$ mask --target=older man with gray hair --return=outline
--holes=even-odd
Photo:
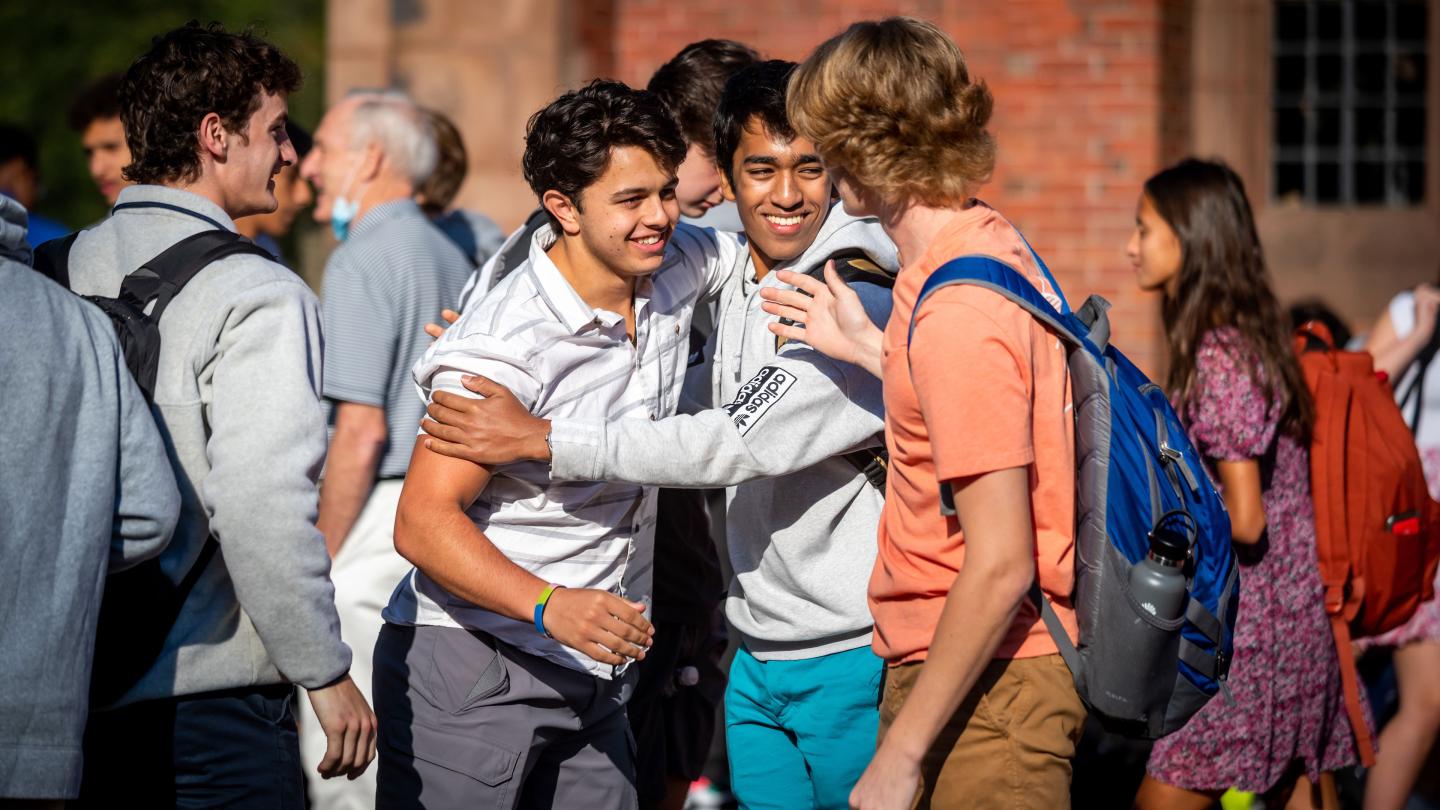
[[[414,394],[409,371],[430,341],[422,328],[440,310],[456,301],[472,267],[463,253],[432,224],[414,201],[416,190],[436,168],[437,149],[432,128],[422,111],[407,96],[392,91],[353,94],[327,112],[315,134],[313,148],[301,165],[301,176],[316,188],[316,220],[329,221],[340,243],[326,263],[322,293],[325,341],[323,395],[332,403],[332,437],[321,488],[318,526],[334,559],[332,573],[343,638],[355,652],[351,675],[364,694],[370,695],[371,654],[382,622],[379,615],[395,585],[411,567],[394,550],[392,535],[398,499],[424,405]],[[374,771],[352,782],[310,780],[311,806],[323,810],[375,806]],[[308,764],[318,763],[325,741],[316,724],[304,723],[301,733],[302,756]]]

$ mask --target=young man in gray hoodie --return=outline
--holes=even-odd
[[[794,63],[771,61],[742,70],[728,83],[715,119],[725,196],[735,201],[745,228],[746,257],[721,294],[720,318],[711,344],[713,401],[731,403],[722,408],[655,421],[617,420],[574,430],[532,417],[503,388],[478,377],[466,387],[489,398],[482,401],[437,395],[429,413],[447,423],[424,422],[432,449],[482,463],[548,459],[554,480],[593,480],[690,487],[729,486],[726,531],[733,570],[726,613],[744,643],[732,668],[725,703],[733,789],[744,807],[842,807],[874,749],[881,661],[869,651],[871,625],[865,590],[876,553],[876,528],[884,497],[863,471],[868,449],[882,445],[883,411],[880,382],[861,369],[836,362],[800,345],[780,349],[760,305],[759,289],[777,284],[774,269],[806,270],[842,250],[859,250],[892,273],[897,264],[894,248],[873,219],[854,219],[832,203],[832,184],[810,141],[796,137],[785,116],[785,88]],[[891,307],[887,284],[854,284],[872,319],[883,326]],[[595,442],[566,441],[576,435],[598,436]]]
[[[129,372],[110,321],[98,310],[32,270],[26,239],[26,213],[17,201],[0,195],[0,365],[6,388],[0,431],[0,571],[0,739],[0,807],[10,800],[61,800],[78,798],[82,771],[81,753],[99,603],[105,576],[156,556],[166,547],[179,515],[180,499],[160,435],[141,392]]]
[[[276,262],[249,254],[223,258],[202,270],[177,294],[160,320],[161,347],[153,406],[183,498],[180,522],[159,565],[177,583],[205,560],[155,663],[111,705],[95,707],[86,736],[84,800],[106,807],[123,795],[132,806],[302,806],[303,789],[294,720],[288,707],[294,683],[305,688],[331,744],[320,770],[323,776],[359,775],[374,756],[374,715],[348,676],[351,653],[340,637],[323,538],[316,529],[316,477],[326,449],[322,401],[320,311],[315,297],[298,277]],[[256,37],[193,24],[162,35],[127,71],[120,88],[122,115],[133,161],[124,171],[135,184],[121,192],[111,217],[77,237],[69,256],[70,287],[79,294],[116,296],[124,277],[183,238],[211,229],[235,230],[233,218],[275,210],[273,176],[297,159],[286,134],[287,95],[300,84],[299,68],[274,46]],[[201,556],[212,537],[220,553]]]

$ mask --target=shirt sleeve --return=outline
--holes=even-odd
[[[481,397],[463,386],[462,377],[466,375],[483,376],[507,388],[533,413],[542,391],[539,380],[528,363],[505,342],[496,337],[480,333],[452,336],[448,331],[417,362],[412,372],[420,398],[428,404],[437,389],[472,398]]]
[[[375,277],[350,258],[342,246],[332,256],[326,267],[323,284],[323,312],[326,336],[324,351],[325,370],[323,391],[325,398],[384,408],[399,344],[399,327],[395,311]]]
[[[1033,383],[1029,315],[993,292],[971,287],[952,287],[939,290],[922,303],[908,350],[912,379],[932,447],[937,477],[942,482],[1030,464],[1035,460],[1033,437]]]
[[[1410,291],[1405,291],[1394,297],[1388,305],[1388,313],[1391,319],[1391,323],[1398,338],[1404,338],[1415,330],[1415,316],[1414,293]]]
[[[1214,330],[1204,335],[1197,349],[1194,388],[1186,405],[1187,429],[1198,450],[1209,458],[1225,461],[1242,461],[1264,456],[1274,439],[1278,423],[1278,408],[1268,400],[1261,385],[1254,379],[1259,367],[1240,334],[1225,330]]]

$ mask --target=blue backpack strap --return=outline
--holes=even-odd
[[[1067,300],[1053,275],[1044,261],[1020,232],[1015,228],[1015,233],[1022,241],[1040,270],[1060,301],[1060,312],[1065,315],[1071,314],[1071,310]]]
[[[967,284],[986,288],[1008,299],[1056,331],[1060,336],[1078,344],[1082,342],[1072,323],[1073,316],[1057,285],[1050,282],[1061,302],[1061,309],[1057,310],[1036,288],[1031,282],[1014,269],[993,257],[978,255],[970,255],[951,260],[932,273],[923,285],[913,308],[907,341],[907,355],[920,309],[928,297],[941,288],[957,284]]]

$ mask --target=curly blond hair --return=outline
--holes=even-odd
[[[827,164],[846,174],[890,205],[913,202],[942,207],[961,204],[992,176],[995,160],[995,141],[987,129],[994,102],[985,82],[972,80],[964,55],[950,37],[930,22],[904,17],[894,17],[880,21],[859,22],[819,46],[794,73],[788,88],[787,113],[796,132],[814,142]]]

